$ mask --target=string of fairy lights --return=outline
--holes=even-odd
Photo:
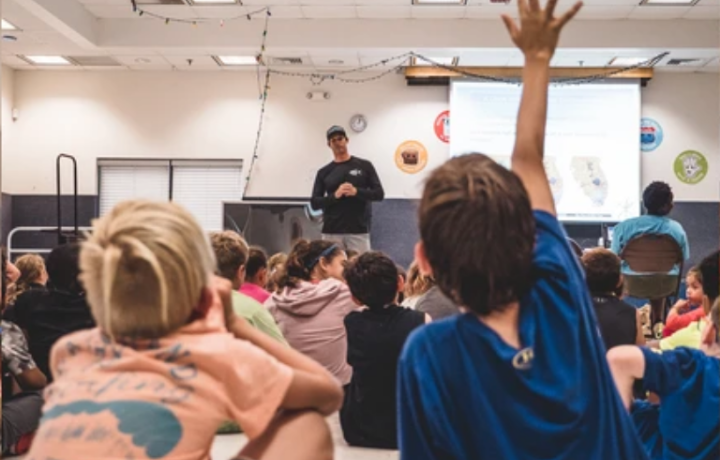
[[[259,152],[270,86],[271,75],[289,78],[301,78],[306,79],[315,86],[328,82],[337,82],[345,84],[360,84],[373,82],[389,75],[401,73],[405,68],[424,61],[426,67],[440,69],[450,72],[453,77],[462,77],[466,79],[512,84],[520,84],[519,78],[500,77],[452,65],[443,64],[416,52],[408,52],[357,67],[334,71],[290,71],[271,67],[265,58],[270,20],[272,14],[269,6],[232,16],[221,18],[198,17],[190,19],[166,16],[144,9],[138,5],[136,0],[130,0],[134,12],[141,17],[146,16],[169,25],[173,23],[189,25],[196,28],[198,24],[214,24],[224,27],[226,23],[240,21],[252,21],[263,16],[264,22],[259,50],[255,56],[259,98],[261,103],[258,124],[253,151],[241,199],[245,198],[251,183],[252,174],[259,158]],[[629,66],[613,68],[596,74],[577,77],[551,77],[551,85],[572,85],[587,84],[604,80],[620,74],[655,65],[668,56],[670,52],[663,52],[645,61]],[[350,75],[363,73],[363,76],[354,77]],[[241,0],[238,5],[243,6]]]

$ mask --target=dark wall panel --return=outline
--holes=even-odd
[[[373,248],[387,253],[403,266],[407,266],[412,262],[414,246],[419,237],[417,226],[417,201],[405,199],[388,199],[373,205],[372,227],[371,234]],[[688,267],[699,262],[703,256],[719,248],[720,240],[720,208],[717,202],[678,202],[670,217],[679,221],[686,230],[691,248],[691,260]],[[55,197],[51,195],[2,195],[2,227],[4,240],[10,228],[22,226],[56,226],[56,204]],[[586,248],[596,246],[601,235],[601,227],[597,225],[567,224],[565,228],[569,236]],[[78,213],[80,226],[88,226],[95,215],[97,207],[97,196],[80,196],[78,200]],[[55,244],[56,239],[53,234],[35,235],[24,234],[15,239],[14,246],[50,248]],[[72,197],[63,197],[63,225],[72,225]]]

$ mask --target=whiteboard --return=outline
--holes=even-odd
[[[640,131],[641,107],[640,86],[637,82],[621,83],[612,82],[565,86],[551,86],[549,92],[545,150],[545,165],[560,220],[572,222],[617,222],[640,215],[641,161]],[[484,153],[508,168],[515,140],[516,122],[522,87],[514,84],[465,81],[454,81],[451,90],[450,155],[456,156],[474,152]]]

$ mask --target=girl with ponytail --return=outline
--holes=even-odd
[[[320,363],[344,385],[349,384],[353,369],[347,364],[347,344],[344,320],[346,315],[357,308],[353,301],[349,290],[343,280],[343,275],[346,258],[345,252],[337,245],[328,241],[313,241],[299,240],[293,247],[279,277],[278,284],[279,291],[272,295],[265,304],[273,315],[287,341],[292,347]]]

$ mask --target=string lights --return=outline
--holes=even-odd
[[[505,78],[479,72],[465,70],[464,68],[439,63],[420,54],[409,52],[401,54],[362,66],[334,72],[311,72],[287,71],[270,67],[266,61],[265,56],[271,10],[267,7],[236,16],[221,18],[201,18],[186,19],[163,16],[137,7],[136,0],[131,0],[133,11],[140,16],[146,15],[152,18],[162,20],[167,25],[171,23],[187,24],[196,27],[201,23],[219,23],[219,27],[224,27],[225,23],[240,20],[251,20],[258,15],[264,15],[265,20],[259,52],[256,56],[256,67],[259,97],[261,104],[257,131],[252,155],[241,199],[245,198],[251,183],[252,175],[259,156],[259,151],[270,86],[271,75],[307,79],[314,85],[319,85],[327,81],[333,81],[350,84],[359,84],[372,82],[394,73],[399,73],[411,64],[413,59],[427,63],[429,67],[450,71],[468,79],[515,84],[519,84],[518,78]],[[582,77],[560,77],[551,79],[551,85],[571,85],[586,84],[604,80],[620,74],[644,67],[652,67],[666,57],[670,52],[664,52],[646,61],[630,66],[609,69],[600,73]],[[366,76],[350,77],[350,75],[382,68],[389,67]]]
[[[222,18],[215,18],[201,17],[189,19],[166,16],[145,10],[138,6],[136,0],[131,0],[133,12],[137,13],[141,17],[145,15],[154,19],[161,20],[167,25],[171,23],[186,24],[195,27],[199,24],[204,24],[206,23],[215,24],[219,23],[220,27],[224,27],[226,22],[231,22],[241,20],[251,20],[256,17],[262,16],[271,17],[270,7],[266,7],[260,8],[256,10],[238,15]]]

